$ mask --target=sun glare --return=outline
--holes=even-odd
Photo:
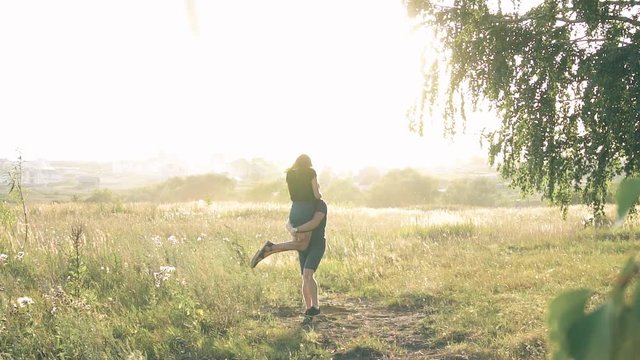
[[[26,157],[94,160],[141,159],[161,152],[196,161],[205,161],[215,154],[271,158],[289,161],[302,152],[311,154],[319,165],[345,168],[372,165],[391,166],[426,165],[451,161],[475,151],[476,146],[459,140],[455,146],[442,139],[436,126],[425,139],[409,133],[404,115],[420,88],[420,43],[412,31],[401,1],[345,1],[305,2],[289,0],[228,2],[191,0],[182,2],[154,1],[133,2],[119,1],[105,2],[89,1],[38,2],[38,7],[19,2],[0,3],[0,44],[8,56],[0,57],[0,97],[6,101],[0,109],[0,117],[9,136],[0,148],[0,157],[12,157],[17,146]]]

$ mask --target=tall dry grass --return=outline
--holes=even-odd
[[[274,310],[280,307],[301,307],[297,259],[294,253],[273,255],[251,271],[247,260],[266,240],[285,241],[284,223],[288,209],[284,205],[194,202],[181,204],[44,204],[30,206],[30,238],[22,244],[20,224],[0,227],[0,253],[7,255],[0,268],[0,355],[9,358],[240,358],[329,358],[328,350],[314,340],[314,334],[284,330]],[[346,297],[359,297],[424,315],[418,327],[426,345],[439,353],[490,358],[542,358],[546,355],[544,319],[547,303],[559,292],[573,287],[589,287],[604,295],[623,260],[638,251],[636,223],[619,230],[584,228],[582,220],[589,209],[573,207],[565,221],[554,208],[424,210],[342,208],[329,207],[327,236],[329,248],[317,274],[322,296],[334,292]],[[83,233],[79,244],[72,241],[71,228],[82,223]]]

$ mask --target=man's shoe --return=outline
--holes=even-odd
[[[311,307],[305,311],[305,315],[308,316],[315,316],[320,314],[320,309],[315,307]]]

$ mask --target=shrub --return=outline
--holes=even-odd
[[[289,202],[289,196],[285,181],[280,180],[276,181],[264,182],[257,183],[249,187],[245,192],[244,196],[245,200],[256,202]]]
[[[332,181],[325,187],[321,191],[324,197],[331,203],[341,203],[346,204],[361,205],[364,203],[365,197],[364,193],[350,180],[346,179],[338,179]]]
[[[369,194],[368,205],[375,207],[410,206],[432,203],[436,200],[438,183],[435,179],[421,174],[415,170],[410,168],[402,170],[394,170],[383,176],[381,180],[373,185]]]
[[[137,201],[148,201],[177,202],[201,200],[227,200],[232,198],[236,184],[234,180],[222,174],[204,174],[185,177],[174,177],[160,184],[153,186],[136,190],[130,195],[130,200]]]
[[[501,198],[497,188],[497,183],[494,179],[490,179],[485,177],[478,177],[471,179],[464,179],[456,180],[450,183],[444,196],[445,202],[449,204],[480,206],[494,206],[499,203]]]
[[[100,203],[110,203],[119,201],[118,196],[114,194],[111,190],[107,189],[96,189],[92,195],[88,197],[85,201],[87,202]]]

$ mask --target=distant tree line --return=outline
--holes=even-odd
[[[137,189],[130,191],[125,194],[125,200],[132,201],[140,201],[177,202],[201,200],[214,201],[230,200],[234,197],[237,184],[235,180],[225,175],[219,174],[204,174],[184,177],[173,177],[162,183],[155,185]]]
[[[497,177],[481,176],[452,179],[439,178],[427,175],[411,168],[392,170],[384,174],[371,172],[355,177],[336,177],[320,173],[321,190],[325,199],[335,204],[358,206],[379,207],[458,206],[510,206],[534,203],[541,204],[537,198],[522,199],[518,191],[511,189]],[[286,203],[290,201],[284,180],[238,180],[222,174],[206,174],[184,177],[175,177],[158,184],[116,193],[107,189],[99,189],[84,200],[90,202],[132,201],[132,202],[181,202],[203,200],[208,202],[223,201],[238,201]]]

